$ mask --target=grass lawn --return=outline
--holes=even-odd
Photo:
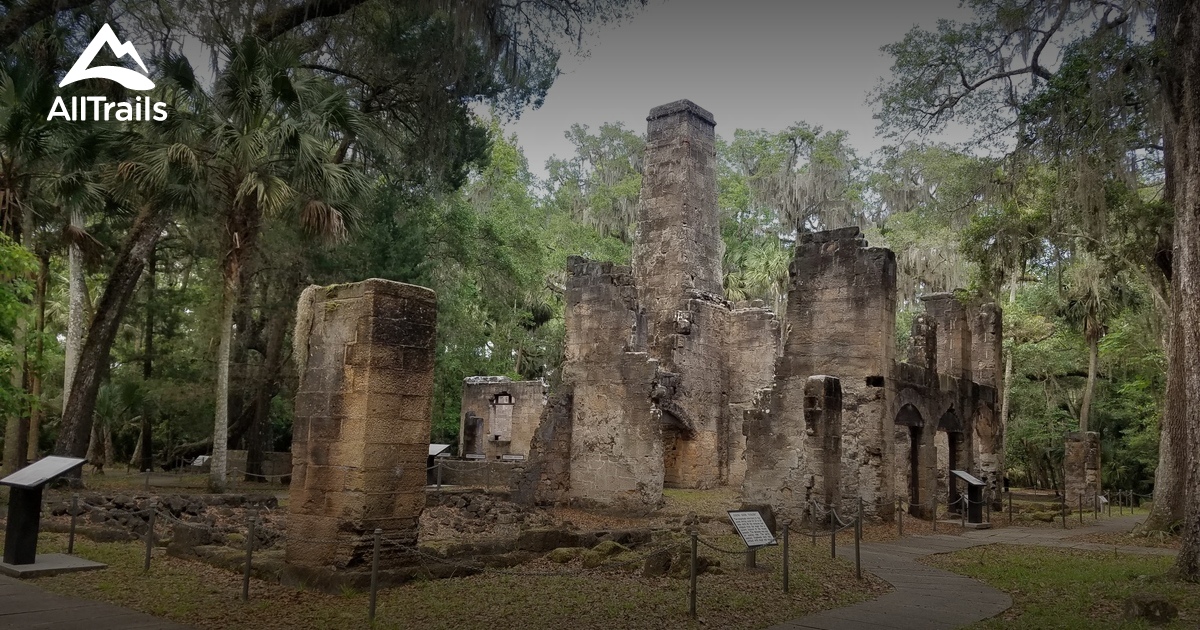
[[[758,570],[743,569],[740,556],[718,556],[712,551],[702,554],[722,559],[722,574],[699,576],[697,622],[687,617],[687,579],[645,578],[627,574],[584,569],[576,563],[564,567],[541,560],[517,569],[535,572],[561,571],[563,575],[519,576],[492,574],[412,583],[379,592],[377,628],[700,628],[760,628],[817,610],[841,606],[877,596],[888,587],[876,579],[855,581],[852,564],[829,559],[827,547],[795,544],[791,551],[791,596],[781,593],[781,550],[773,547],[758,552]],[[240,602],[241,575],[196,562],[173,558],[156,549],[149,575],[141,573],[144,547],[137,543],[99,543],[77,538],[78,555],[109,564],[108,570],[41,578],[32,583],[58,593],[117,604],[201,628],[362,628],[367,626],[368,594],[354,591],[331,595],[252,580],[250,602]],[[65,535],[42,533],[40,546],[43,552],[61,552],[65,547]],[[739,539],[730,535],[712,541],[726,548],[736,548]]]
[[[1143,624],[1123,621],[1124,600],[1135,592],[1148,592],[1165,596],[1180,609],[1180,616],[1169,628],[1200,628],[1200,585],[1179,582],[1164,576],[1173,562],[1172,558],[1025,546],[992,545],[922,558],[922,562],[977,579],[1013,595],[1014,607],[999,616],[968,627],[977,629],[1022,628],[1052,629],[1135,628],[1150,627]]]

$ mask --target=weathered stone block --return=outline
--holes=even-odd
[[[363,564],[370,553],[373,528],[383,527],[385,537],[415,543],[417,520],[424,506],[425,460],[427,455],[432,394],[433,338],[435,334],[436,298],[428,289],[374,279],[358,283],[323,288],[311,286],[300,299],[295,352],[301,371],[293,446],[293,477],[290,489],[288,538],[286,556],[289,563],[314,567],[348,568]],[[398,555],[387,553],[388,562]]]

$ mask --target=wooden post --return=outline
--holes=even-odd
[[[836,558],[836,545],[837,523],[835,512],[831,505],[830,514],[831,536],[831,558]]]
[[[898,516],[897,520],[898,526],[898,537],[903,537],[903,519],[904,515],[903,504],[901,499],[897,499],[897,508]]]
[[[862,535],[863,509],[863,502],[861,496],[858,499],[858,513],[855,525],[855,553],[856,575],[857,579],[862,580],[860,549],[860,543]]]
[[[782,541],[783,549],[783,592],[789,593],[789,533],[791,521],[786,519],[783,523]]]
[[[76,525],[78,510],[78,494],[72,494],[71,511],[71,516],[67,554],[73,554],[73,550],[75,537]]]
[[[697,579],[697,534],[694,529],[691,533],[690,575],[689,596],[689,616],[694,619],[696,616],[696,601]]]
[[[369,607],[369,621],[373,624],[376,614],[378,575],[378,571],[380,550],[381,536],[382,532],[381,528],[374,529],[374,540],[372,562],[370,584]]]
[[[155,501],[150,501],[150,513],[148,523],[148,528],[146,536],[146,546],[144,562],[144,572],[148,572],[150,567],[154,537],[154,531],[156,511],[157,505]]]
[[[245,562],[242,586],[242,601],[248,601],[249,584],[252,565],[252,554],[255,537],[255,528],[256,512],[248,509],[247,514],[248,528],[246,542],[246,551]]]

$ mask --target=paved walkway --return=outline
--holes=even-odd
[[[185,626],[113,605],[50,593],[26,581],[0,576],[0,628],[11,630],[51,629],[58,630],[188,630]]]
[[[1115,546],[1066,540],[1087,533],[1129,531],[1142,517],[1116,517],[1103,519],[1090,527],[1068,530],[1013,528],[968,531],[959,536],[941,535],[907,537],[891,543],[865,543],[861,545],[862,567],[890,583],[895,590],[874,600],[810,615],[775,626],[769,630],[935,630],[956,628],[995,616],[1011,607],[1012,599],[1008,594],[973,579],[916,562],[918,557],[992,544],[1035,545],[1111,551]],[[1127,546],[1116,546],[1118,551],[1154,555],[1175,555],[1175,550]],[[842,557],[853,560],[853,547],[838,549]]]

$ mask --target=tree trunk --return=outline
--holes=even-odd
[[[213,437],[213,449],[209,485],[213,491],[222,492],[226,483],[229,419],[229,378],[234,314],[239,296],[239,284],[243,271],[243,264],[250,260],[261,217],[260,210],[253,200],[247,199],[236,203],[230,210],[227,220],[230,250],[223,262],[223,278],[224,282],[221,307],[221,333],[217,359],[217,386],[215,400],[216,408]]]
[[[128,302],[136,287],[147,257],[161,235],[169,219],[169,211],[148,205],[142,208],[129,233],[125,245],[110,274],[80,354],[79,361],[71,386],[72,392],[65,409],[54,454],[81,458],[86,451],[97,393],[110,355],[110,351]]]
[[[213,437],[213,452],[211,462],[209,486],[214,492],[222,492],[225,487],[227,468],[227,461],[229,417],[229,376],[233,315],[236,297],[236,276],[226,278],[222,298],[221,323],[221,335],[218,348],[217,365],[217,388],[215,397],[216,409]]]
[[[1014,336],[1013,341],[1005,355],[1005,367],[1001,395],[1001,403],[1000,424],[1007,433],[1009,417],[1009,393],[1012,381],[1013,355],[1016,345],[1016,341]],[[1020,274],[1019,268],[1014,271],[1010,286],[1009,297],[1007,306],[1011,308],[1015,302]]]
[[[1093,400],[1097,371],[1099,335],[1088,334],[1089,363],[1087,380],[1080,408],[1079,428],[1080,432],[1087,432],[1089,427],[1091,405]]]
[[[156,248],[152,247],[148,256],[146,286],[147,293],[146,302],[146,318],[143,349],[143,380],[148,381],[152,378],[153,368],[153,355],[156,278]],[[153,469],[152,414],[150,397],[146,397],[141,414],[141,429],[138,447],[140,454],[139,469],[143,471],[149,471]]]
[[[1200,580],[1200,457],[1197,453],[1200,448],[1200,4],[1192,0],[1160,0],[1156,35],[1164,53],[1161,76],[1164,99],[1164,135],[1170,138],[1166,187],[1175,211],[1173,279],[1177,276],[1179,291],[1174,297],[1177,324],[1172,334],[1172,344],[1183,345],[1180,354],[1172,357],[1183,365],[1167,373],[1181,375],[1186,443],[1170,445],[1174,449],[1182,449],[1186,455],[1185,516],[1181,533],[1181,548],[1174,567],[1182,578],[1194,581]]]
[[[289,318],[284,310],[276,310],[267,326],[266,335],[266,354],[264,360],[264,375],[254,403],[254,417],[247,435],[247,481],[264,481],[263,477],[252,477],[252,475],[263,475],[263,461],[265,452],[269,450],[270,422],[270,411],[271,403],[279,388],[278,384],[282,363],[284,339]]]
[[[82,345],[85,322],[86,285],[81,248],[73,240],[68,246],[69,287],[68,320],[65,349],[64,380],[62,402],[62,409],[64,414],[67,407]],[[82,215],[73,211],[71,218],[72,233],[83,228]]]
[[[33,461],[38,458],[38,452],[40,432],[44,410],[41,398],[42,390],[42,380],[41,373],[44,350],[44,341],[47,286],[49,277],[49,252],[41,252],[39,256],[39,272],[36,288],[36,305],[37,310],[35,324],[37,338],[35,344],[35,364],[37,369],[32,371],[31,393],[32,399],[26,460]]]
[[[24,466],[29,423],[24,411],[24,405],[16,405],[14,411],[7,419],[5,425],[5,438],[3,456],[3,464],[0,468],[0,476],[6,476]],[[23,315],[18,322],[14,332],[13,355],[19,359],[13,363],[10,376],[13,390],[25,393],[25,374],[27,361],[20,358],[26,355],[25,348],[28,336],[28,320]]]
[[[1182,340],[1176,344],[1179,327],[1178,309],[1172,309],[1168,316],[1168,340],[1164,346],[1167,352],[1168,368],[1164,410],[1160,423],[1159,458],[1154,476],[1153,507],[1142,527],[1146,531],[1166,531],[1183,519],[1187,459],[1187,426],[1185,414],[1186,394],[1183,388],[1183,373]],[[1178,299],[1177,274],[1173,274],[1171,295],[1173,301]]]

